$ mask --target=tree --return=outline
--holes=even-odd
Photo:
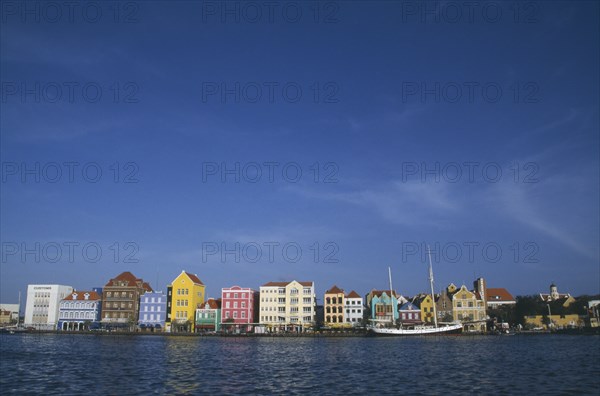
[[[90,320],[86,320],[85,322],[84,320],[83,328],[84,330],[88,330],[88,331],[90,330],[90,326],[92,322]]]
[[[539,296],[535,295],[529,295],[527,296],[517,296],[516,301],[514,313],[516,322],[520,324],[525,325],[525,317],[528,316],[538,315],[542,315],[547,313],[547,307],[545,303],[541,300]]]
[[[129,331],[134,331],[136,323],[137,322],[133,316],[134,315],[130,315],[128,318],[127,324],[128,324]]]

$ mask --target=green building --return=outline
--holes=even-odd
[[[196,331],[201,332],[220,331],[221,327],[221,300],[210,298],[209,300],[202,304],[196,310],[195,321]]]

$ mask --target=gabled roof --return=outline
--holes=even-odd
[[[325,292],[325,294],[342,294],[345,292],[339,288],[335,285],[330,288],[330,289]]]
[[[390,291],[389,289],[387,290],[372,290],[370,293],[374,296],[380,297],[384,292],[388,297],[390,295]],[[393,293],[396,298],[400,297],[400,295],[394,290],[393,289]]]
[[[101,296],[97,293],[94,291],[75,291],[72,293],[63,299],[63,300],[72,301],[78,301],[85,300],[85,294],[89,295],[87,300],[100,300]]]
[[[431,300],[431,295],[429,294],[420,294],[414,297],[414,302],[418,303],[418,304],[422,303],[425,299],[430,298]]]
[[[219,309],[221,308],[220,299],[218,300],[216,300],[212,298],[208,299],[203,306],[204,306],[208,305],[210,309]]]
[[[504,288],[487,288],[486,291],[486,301],[490,302],[491,301],[507,302],[508,301],[515,301],[514,297]]]
[[[176,282],[174,281],[177,279],[182,275],[186,275],[193,283],[197,284],[204,285],[203,282],[199,279],[197,275],[189,273],[184,270],[182,270],[182,272],[173,280],[172,284]]]
[[[194,283],[201,284],[203,285],[203,282],[199,279],[197,275],[189,273],[184,271],[185,273]]]
[[[347,293],[346,298],[362,298],[358,293],[353,290],[354,291],[351,291],[348,295]]]
[[[125,282],[127,287],[135,287],[137,286],[137,282],[143,282],[142,279],[138,278],[130,272],[129,271],[125,271],[120,274],[116,277],[110,280],[105,286],[108,287],[113,286],[114,281],[115,282]]]
[[[269,282],[261,286],[266,287],[284,287],[293,282],[294,281],[291,281],[287,282]],[[308,287],[313,286],[313,282],[307,282],[299,281],[297,282],[304,286]]]
[[[414,304],[410,302],[407,302],[400,307],[400,310],[409,311],[420,311],[420,308],[418,307]]]

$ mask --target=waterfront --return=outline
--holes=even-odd
[[[93,391],[97,394],[240,394],[312,393],[323,394],[426,394],[455,393],[509,394],[596,394],[600,388],[600,338],[596,336],[573,336],[559,335],[496,337],[491,336],[403,338],[311,338],[187,337],[63,335],[53,334],[24,334],[20,335],[0,335],[0,394],[79,394]]]

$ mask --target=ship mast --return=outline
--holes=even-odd
[[[434,282],[432,266],[431,254],[429,246],[428,245],[427,253],[428,251],[429,263],[429,276],[431,291],[432,302],[433,308],[434,319],[434,323],[436,328],[438,327],[437,318],[436,305],[435,301],[434,288],[433,284]]]
[[[19,291],[18,298],[18,314],[17,327],[21,326],[20,325],[20,316],[21,298],[21,291]]]
[[[391,321],[392,325],[394,325],[394,321],[395,317],[394,318],[393,301],[393,291],[392,284],[391,267],[388,267],[389,278],[390,294],[391,315]]]

